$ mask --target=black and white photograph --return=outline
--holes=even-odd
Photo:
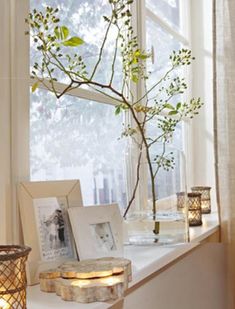
[[[111,227],[109,222],[103,222],[105,223],[91,224],[90,226],[92,233],[95,238],[96,241],[95,244],[96,249],[105,252],[116,250],[116,246],[112,232]]]
[[[59,257],[73,257],[73,253],[71,239],[68,226],[68,217],[65,210],[65,201],[60,201],[56,198],[50,197],[52,198],[41,198],[33,200],[36,221],[38,233],[38,237],[41,257],[42,261],[51,261],[56,259]]]

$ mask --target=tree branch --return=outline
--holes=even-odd
[[[105,33],[104,39],[101,46],[99,54],[99,57],[97,62],[95,66],[91,75],[90,80],[92,80],[101,61],[104,47],[107,40],[108,34],[112,24],[113,20],[113,14],[111,18],[108,26]]]
[[[133,191],[132,196],[128,203],[128,205],[124,213],[123,217],[126,218],[126,216],[135,198],[140,178],[140,170],[141,160],[142,152],[143,140],[142,143],[141,143],[139,152],[137,165],[136,176],[136,181],[135,186]]]

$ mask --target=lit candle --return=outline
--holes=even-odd
[[[195,186],[197,187],[192,187],[192,191],[195,192],[201,193],[201,202],[202,214],[207,214],[211,212],[211,206],[210,193],[211,187],[199,186]]]
[[[194,212],[190,211],[188,213],[188,219],[191,220],[194,218],[193,213]]]
[[[195,193],[188,193],[188,216],[189,226],[198,226],[202,224],[202,219],[201,200],[201,194],[199,193],[193,192]]]
[[[0,299],[0,309],[10,309],[10,305],[3,299]]]

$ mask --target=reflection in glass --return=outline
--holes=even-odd
[[[30,122],[30,148],[31,180],[49,180],[72,179],[80,179],[81,183],[83,198],[86,205],[117,202],[121,206],[126,205],[126,187],[124,170],[125,144],[125,140],[118,140],[121,134],[122,126],[122,120],[120,116],[114,116],[114,106],[94,102],[66,95],[59,100],[46,90],[37,90],[31,97]]]

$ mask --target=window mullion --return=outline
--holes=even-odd
[[[120,104],[120,101],[117,99],[111,98],[111,96],[100,93],[94,90],[94,91],[89,90],[80,88],[74,88],[68,93],[66,94],[73,96],[89,100],[107,104],[116,106],[116,105]],[[69,85],[62,83],[58,82],[54,82],[55,87],[58,92],[59,93],[63,92],[63,90]],[[42,84],[40,84],[39,88],[47,90],[46,89],[48,88]],[[32,79],[30,81],[30,86],[32,86],[33,85],[35,81]],[[49,81],[47,82],[44,83],[49,87],[51,86]]]
[[[146,16],[147,16],[153,21],[162,27],[163,29],[174,37],[184,45],[187,46],[189,45],[189,42],[187,38],[184,34],[182,34],[177,31],[176,31],[163,20],[158,16],[153,13],[152,11],[147,8],[146,9]]]
[[[141,0],[137,0],[132,8],[133,20],[132,18],[134,33],[138,36],[139,44],[141,49],[145,49],[145,1]],[[145,156],[145,152],[143,149],[140,172],[140,182],[136,193],[135,202],[136,208],[137,210],[137,205],[141,205],[141,208],[147,207],[147,198],[148,194],[147,189],[147,171],[145,161],[146,163]],[[131,180],[129,188],[133,189],[135,184],[136,178],[136,170],[139,153],[139,147],[133,142],[130,152],[129,165],[129,170],[131,174]],[[144,91],[145,87],[144,88],[144,83],[142,80],[137,84],[131,83],[131,90],[134,95],[134,100],[137,100],[143,96]],[[134,128],[136,125],[132,117],[130,120],[130,123]],[[141,141],[140,134],[137,139]]]

